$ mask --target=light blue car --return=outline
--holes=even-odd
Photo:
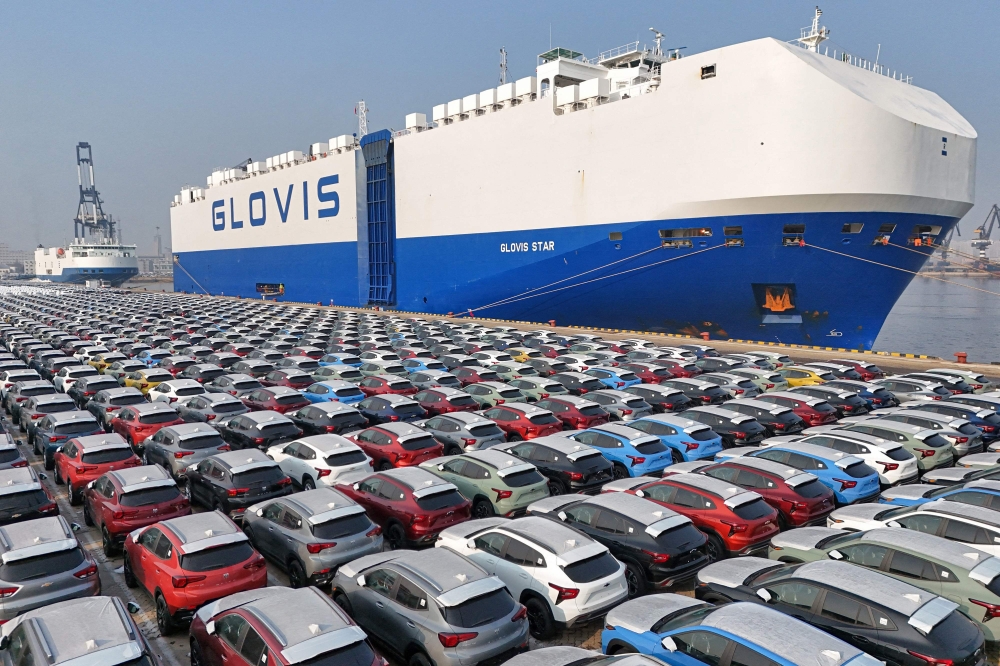
[[[665,468],[672,464],[673,458],[671,451],[658,437],[649,435],[628,425],[617,423],[609,423],[578,431],[565,432],[560,435],[595,448],[613,464],[613,474],[615,479],[644,476],[659,476]]]
[[[660,438],[661,442],[672,450],[674,463],[689,462],[700,460],[711,460],[723,450],[723,439],[708,426],[695,421],[670,414],[659,414],[644,417],[628,423],[630,427]]]
[[[337,402],[348,404],[359,402],[365,398],[364,393],[356,386],[350,382],[339,380],[331,380],[312,384],[303,391],[302,395],[312,403],[329,402]]]
[[[583,373],[595,377],[609,388],[619,390],[623,390],[642,382],[633,372],[619,368],[606,366],[596,366],[590,368]]]
[[[1000,481],[987,479],[982,479],[962,484],[947,486],[924,484],[913,484],[896,486],[888,489],[880,495],[879,502],[898,506],[915,506],[938,500],[945,500],[986,507],[995,510],[1000,510]]]
[[[143,363],[147,368],[157,367],[163,359],[171,356],[171,352],[164,349],[150,349],[143,351],[135,357],[135,360]]]

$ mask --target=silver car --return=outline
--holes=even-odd
[[[718,372],[712,372],[699,375],[699,379],[715,383],[723,390],[727,392],[734,398],[740,399],[757,397],[761,392],[758,386],[749,378],[732,373]]]
[[[187,467],[215,454],[229,450],[228,446],[219,433],[210,425],[199,423],[173,425],[163,428],[144,441],[143,464],[158,464],[169,472],[177,480],[184,480]]]
[[[461,388],[461,383],[456,376],[446,371],[430,369],[415,372],[409,375],[410,382],[419,389],[423,390],[428,388],[441,387],[453,388],[457,389]]]
[[[369,634],[411,664],[430,663],[440,666],[462,666],[495,659],[498,663],[527,647],[528,625],[526,609],[514,600],[502,582],[466,558],[446,547],[419,551],[399,550],[366,556],[341,566],[333,580],[333,599]],[[421,650],[423,659],[416,660],[410,652],[412,645]]]
[[[882,387],[894,394],[899,402],[938,400],[951,396],[951,392],[939,383],[912,378],[896,377],[895,376],[882,379],[876,379],[872,383]]]
[[[238,398],[242,398],[257,389],[262,388],[262,384],[255,378],[247,374],[227,374],[216,378],[204,385],[206,389],[209,393],[227,393]]]
[[[652,414],[654,409],[643,399],[631,393],[612,389],[602,389],[587,393],[587,399],[597,403],[602,406],[604,410],[608,412],[611,421],[631,421]]]
[[[256,549],[288,573],[290,586],[296,588],[311,585],[321,586],[329,584],[340,565],[363,556],[382,551],[383,539],[380,528],[369,519],[363,507],[338,491],[330,488],[318,488],[263,502],[249,507],[244,516],[244,530]]]
[[[177,407],[178,415],[187,422],[198,422],[207,423],[216,421],[221,422],[250,411],[248,407],[237,397],[226,393],[207,393],[197,396]]]
[[[6,591],[0,598],[0,619],[8,621],[27,611],[61,601],[100,594],[101,586],[96,563],[78,541],[66,520],[59,515],[5,525],[0,530],[0,557],[3,563],[0,567],[0,591]]]
[[[475,413],[467,412],[452,412],[433,417],[424,421],[415,422],[414,425],[418,425],[433,434],[435,438],[445,446],[444,455],[457,455],[465,451],[480,450],[506,442],[504,433],[493,421]]]

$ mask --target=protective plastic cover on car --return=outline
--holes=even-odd
[[[709,605],[705,602],[683,595],[666,593],[642,596],[623,603],[609,611],[605,619],[605,624],[626,629],[638,633],[643,633],[650,630],[654,626],[665,616],[687,609]]]
[[[697,577],[700,582],[707,583],[712,583],[729,587],[737,587],[743,585],[750,576],[766,570],[785,567],[784,564],[776,561],[757,557],[739,557],[713,563],[698,572]]]

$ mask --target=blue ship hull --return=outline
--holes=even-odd
[[[71,268],[63,268],[61,275],[36,275],[37,278],[57,283],[84,284],[90,280],[101,280],[109,283],[113,286],[119,286],[128,280],[138,275],[138,268],[83,269]]]
[[[947,234],[959,219],[927,215],[869,212],[774,214],[643,222],[395,240],[395,309],[432,314],[473,312],[480,317],[695,335],[706,330],[714,338],[733,338],[864,349],[871,347],[893,305],[933,250],[909,241],[915,224],[941,227],[939,236]],[[359,274],[357,242],[178,253],[180,269],[174,271],[175,290],[257,298],[256,282],[285,284],[284,300],[365,307],[368,276]],[[712,236],[690,238],[691,248],[661,248],[660,230],[709,226]],[[742,227],[742,246],[725,247],[724,227]],[[805,225],[804,246],[784,239],[789,225]],[[896,225],[887,246],[875,241],[883,225]],[[859,233],[844,233],[845,224],[863,224]],[[611,233],[621,233],[619,241],[608,238]]]

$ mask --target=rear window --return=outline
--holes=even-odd
[[[588,583],[611,575],[617,572],[619,568],[619,563],[608,551],[599,555],[562,567],[567,576],[574,582],[581,583]]]
[[[219,414],[223,414],[241,411],[245,409],[244,404],[237,402],[226,402],[228,403],[223,403],[212,406],[212,412]]]
[[[299,369],[304,370],[314,370],[320,367],[318,361],[312,360],[314,361],[301,361],[296,364]]]
[[[362,391],[357,388],[343,388],[335,391],[335,395],[342,398],[347,397],[353,397],[363,395]]]
[[[232,385],[236,390],[250,390],[258,388],[262,386],[258,381],[254,380],[244,380],[242,381],[233,382]]]
[[[822,496],[826,493],[827,487],[817,479],[816,479],[797,485],[793,488],[794,492],[800,496],[806,498],[814,498]]]
[[[415,499],[417,504],[422,510],[429,511],[444,509],[445,508],[459,506],[467,500],[455,489],[437,493]]]
[[[75,422],[57,425],[54,430],[58,434],[64,434],[68,435],[73,434],[80,434],[93,432],[98,429],[98,425],[96,421],[89,421],[81,420]]]
[[[406,403],[402,404],[396,405],[395,404],[394,409],[397,413],[405,415],[408,414],[420,413],[422,409],[419,404],[415,403]]]
[[[310,526],[313,536],[323,539],[336,539],[357,534],[368,531],[372,526],[372,522],[365,513],[361,513],[343,517]]]
[[[248,541],[237,542],[182,555],[179,562],[181,569],[194,572],[202,572],[220,569],[235,565],[245,561],[254,555],[254,550]]]
[[[332,467],[336,467],[364,462],[366,458],[365,452],[359,450],[353,450],[328,456],[324,459],[326,464]]]
[[[536,414],[528,418],[531,423],[537,425],[547,425],[561,423],[558,419],[550,413],[546,413],[544,414]]]
[[[499,435],[503,432],[499,427],[494,424],[489,424],[485,425],[479,425],[469,428],[469,432],[475,437],[483,437]]]
[[[667,450],[667,447],[658,439],[639,444],[634,447],[639,453],[650,454],[659,453]]]
[[[666,549],[671,549],[675,548],[680,544],[703,544],[705,540],[704,535],[691,523],[685,523],[676,527],[663,532],[655,538],[657,544]]]
[[[24,509],[29,509],[49,503],[51,501],[42,489],[37,489],[32,491],[16,493],[0,496],[0,513]]]
[[[290,385],[295,386],[305,386],[313,383],[312,377],[308,375],[294,375],[292,376],[286,376],[286,380]]]
[[[18,583],[69,571],[81,565],[85,559],[82,550],[77,548],[16,560],[0,566],[0,580],[10,583]]]
[[[287,436],[297,436],[299,432],[298,428],[292,423],[278,423],[276,424],[265,424],[257,426],[257,430],[265,436],[269,438]]]
[[[717,436],[714,431],[710,429],[702,429],[690,433],[686,432],[684,433],[684,437],[697,441],[709,441],[714,440]]]
[[[584,406],[578,410],[582,415],[587,416],[597,416],[602,415],[605,413],[602,407],[598,405],[592,405],[588,406]]]
[[[467,406],[475,404],[475,400],[470,396],[456,396],[448,398],[448,401],[451,405],[456,406]]]
[[[36,413],[48,414],[57,413],[65,411],[71,411],[75,409],[75,404],[71,401],[64,402],[60,401],[40,405],[35,408]]]
[[[145,398],[141,395],[127,395],[115,397],[110,399],[109,404],[113,406],[126,406],[145,402]]]
[[[409,451],[415,451],[433,447],[438,444],[432,435],[423,435],[425,436],[416,437],[399,442],[402,449]]]
[[[772,514],[774,510],[761,498],[739,505],[732,510],[739,518],[746,520],[753,520],[763,518]]]
[[[878,474],[873,468],[862,462],[857,462],[846,467],[844,471],[850,476],[854,478],[862,478]]]
[[[339,426],[355,424],[367,424],[366,420],[362,415],[353,413],[346,413],[348,414],[330,415],[326,416],[319,420],[322,422],[334,426]]]
[[[305,399],[301,396],[296,394],[288,394],[284,395],[275,397],[275,402],[280,405],[286,405],[300,403]]]
[[[168,502],[176,500],[182,496],[179,490],[176,486],[165,486],[161,487],[149,488],[126,493],[120,496],[119,503],[123,506],[128,506],[137,507]]]
[[[536,470],[527,470],[525,471],[512,473],[504,476],[503,481],[507,486],[513,488],[522,487],[538,483],[544,481],[544,477]]]
[[[142,424],[159,424],[166,423],[177,420],[178,416],[174,411],[160,411],[158,412],[142,415],[138,421]]]
[[[908,460],[913,458],[912,454],[902,447],[889,450],[885,453],[891,460],[900,461]]]
[[[275,484],[284,478],[284,474],[277,465],[270,467],[254,469],[239,473],[233,476],[233,485],[237,487],[246,487],[269,484]]]
[[[200,387],[185,387],[179,388],[174,391],[178,396],[188,396],[199,395],[205,393],[205,389],[199,386]]]
[[[82,462],[92,464],[103,464],[122,461],[129,459],[133,454],[131,448],[114,448],[88,452],[85,451],[82,456]]]
[[[0,463],[8,463],[13,461],[17,459],[20,455],[18,449],[5,449],[0,451]]]
[[[924,444],[935,448],[939,448],[943,446],[948,446],[949,442],[945,438],[938,434],[932,434],[922,440]]]
[[[469,600],[456,606],[441,608],[445,617],[445,621],[454,626],[464,628],[472,628],[491,623],[511,613],[514,607],[514,601],[507,590],[503,588]]]
[[[200,450],[219,447],[226,444],[219,434],[209,433],[207,434],[194,436],[185,438],[179,442],[179,448],[183,450]]]
[[[19,394],[20,396],[29,397],[54,394],[56,393],[54,386],[38,386],[36,387],[28,387],[21,390]]]

